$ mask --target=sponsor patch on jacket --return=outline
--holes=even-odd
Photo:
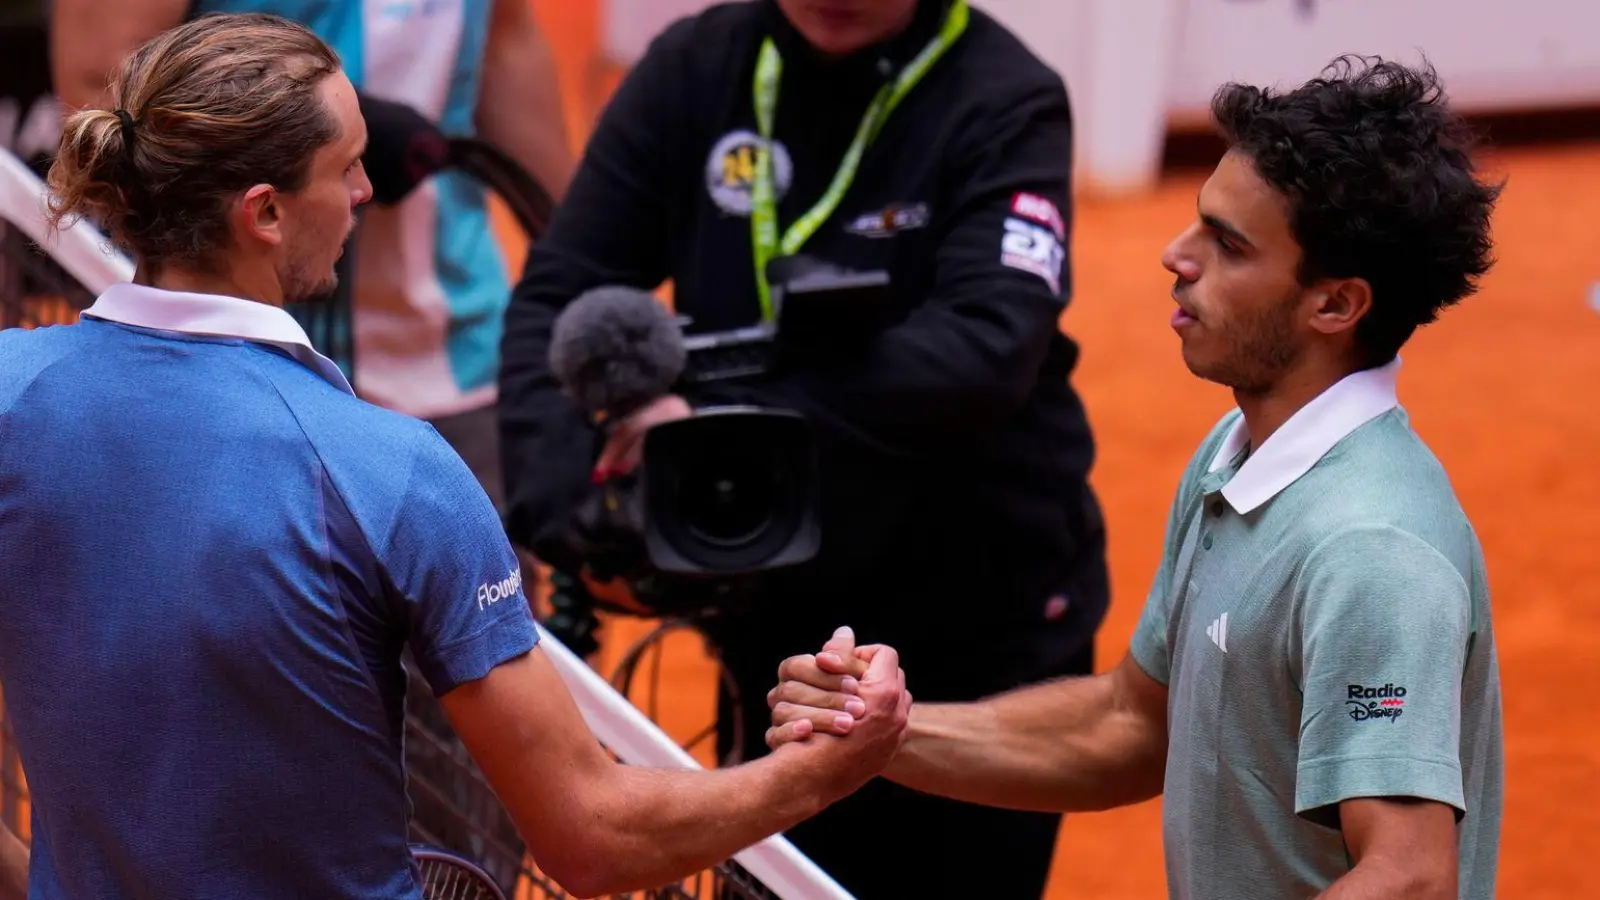
[[[1056,237],[1057,241],[1065,241],[1066,231],[1064,219],[1055,203],[1040,195],[1024,192],[1018,192],[1013,197],[1011,210],[1013,215],[1048,227]]]
[[[705,163],[704,176],[707,191],[715,205],[726,214],[743,217],[751,215],[757,151],[763,139],[753,131],[735,130],[723,136],[712,148]],[[793,170],[790,154],[781,141],[771,143],[775,200],[782,200],[791,186]]]
[[[926,203],[892,204],[881,210],[860,215],[845,225],[845,232],[870,238],[889,237],[900,232],[922,228],[929,224],[930,212]]]
[[[1053,231],[1039,223],[1014,216],[1005,219],[1001,250],[1001,263],[1006,266],[1036,275],[1045,281],[1053,292],[1059,296],[1061,271],[1065,258],[1065,251],[1062,243]]]

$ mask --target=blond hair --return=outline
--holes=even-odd
[[[110,85],[111,109],[83,109],[64,122],[59,150],[48,174],[51,222],[58,227],[67,218],[85,218],[102,228],[114,243],[146,265],[176,264],[196,268],[210,268],[229,239],[224,209],[237,193],[262,182],[291,194],[306,184],[314,151],[336,138],[338,126],[316,92],[321,81],[340,70],[340,61],[330,47],[302,25],[266,14],[220,14],[201,17],[156,36],[128,57]]]

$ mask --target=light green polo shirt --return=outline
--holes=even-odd
[[[1412,430],[1395,394],[1396,363],[1351,375],[1303,408],[1253,454],[1238,410],[1221,419],[1184,472],[1167,527],[1164,559],[1132,641],[1132,655],[1147,673],[1168,687],[1169,748],[1164,791],[1164,838],[1169,894],[1177,900],[1292,900],[1312,897],[1348,871],[1351,864],[1338,825],[1338,803],[1357,797],[1408,796],[1438,800],[1458,810],[1461,899],[1494,897],[1503,786],[1501,694],[1482,550],[1440,463]]]

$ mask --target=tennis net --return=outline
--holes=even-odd
[[[514,900],[540,900],[567,896],[526,853],[503,807],[444,719],[416,668],[408,664],[411,680],[407,703],[406,748],[409,793],[416,812],[412,822],[412,839],[448,847],[476,858]],[[57,232],[47,229],[44,204],[45,186],[31,169],[11,154],[0,149],[0,328],[69,324],[108,285],[133,277],[132,263],[108,247],[105,237],[87,223],[73,221]],[[783,837],[777,835],[745,850],[721,864],[678,883],[627,896],[647,900],[845,900],[851,896]],[[541,642],[568,686],[594,735],[620,763],[658,768],[698,768],[700,763],[585,662],[541,627]],[[28,785],[9,719],[3,714],[3,688],[0,684],[0,818],[26,842],[31,838]]]

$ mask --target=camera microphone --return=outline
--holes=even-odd
[[[570,303],[555,319],[550,348],[550,363],[553,374],[571,400],[592,418],[615,422],[669,393],[685,367],[687,351],[679,324],[660,301],[649,292],[624,286],[604,286],[585,292]]]
[[[809,560],[820,546],[815,442],[805,418],[795,411],[733,404],[697,408],[690,417],[654,425],[645,436],[639,467],[622,478],[606,478],[577,507],[566,543],[601,582],[616,576],[627,578],[643,606],[659,611],[706,601],[703,591],[666,591],[664,585],[704,579],[738,579]],[[734,331],[685,336],[676,318],[651,292],[615,284],[593,289],[575,298],[554,321],[548,358],[554,377],[573,404],[598,424],[601,431],[668,394],[719,381],[749,382],[764,377],[775,331],[769,322]]]

